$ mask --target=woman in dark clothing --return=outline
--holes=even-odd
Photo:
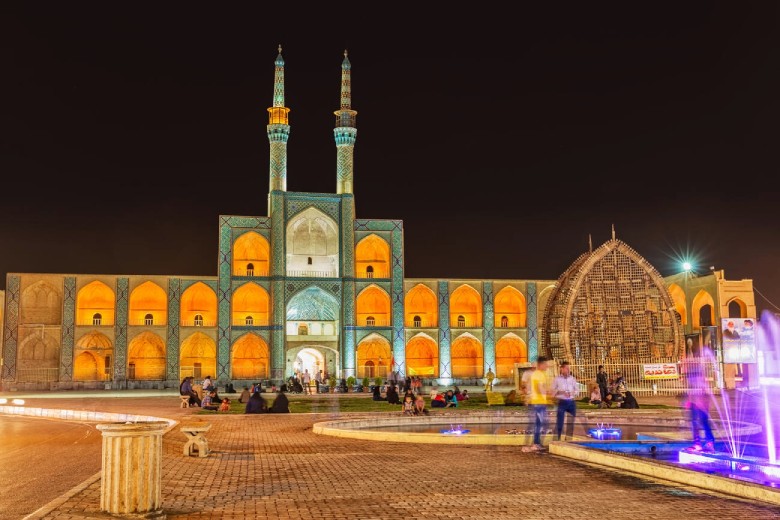
[[[395,386],[391,384],[388,387],[386,394],[386,399],[389,404],[401,404],[400,398]]]
[[[267,412],[267,405],[265,401],[262,397],[259,392],[254,392],[246,404],[245,413],[250,414],[254,414]]]
[[[376,384],[373,388],[373,393],[372,397],[373,401],[383,401],[386,399],[385,398],[381,396],[380,389],[381,388],[377,385]]]
[[[180,395],[188,395],[190,398],[188,402],[190,406],[201,406],[201,401],[198,397],[197,393],[193,390],[191,382],[192,378],[188,376],[184,378],[180,386]]]
[[[279,392],[274,400],[273,404],[269,410],[270,413],[290,413],[289,408],[289,401],[284,392]]]

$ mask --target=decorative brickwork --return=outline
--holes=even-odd
[[[125,370],[127,362],[128,339],[127,335],[128,329],[129,278],[117,278],[116,283],[116,302],[115,323],[114,327],[115,335],[114,354],[115,358],[114,367],[114,375],[115,379],[125,379]]]
[[[20,308],[20,289],[21,281],[19,275],[8,275],[7,280],[5,298],[5,303],[3,347],[3,353],[4,363],[2,367],[2,380],[13,381],[16,379],[16,370],[18,339],[18,332]]]
[[[449,290],[448,281],[444,280],[438,282],[439,314],[439,361],[440,365],[439,372],[440,379],[447,379],[451,377],[450,363],[451,357],[450,351],[451,335],[449,309]]]
[[[166,355],[167,365],[167,380],[179,381],[179,369],[180,363],[179,359],[180,323],[181,287],[181,280],[177,278],[171,278],[168,282],[168,301],[167,310],[168,314]]]
[[[483,292],[482,296],[483,304],[483,344],[484,374],[490,369],[496,372],[495,353],[495,331],[493,282],[486,280],[483,284]]]
[[[76,285],[76,277],[65,277],[63,285],[63,313],[62,330],[61,357],[59,375],[59,381],[72,381],[73,375],[73,358],[75,327]]]

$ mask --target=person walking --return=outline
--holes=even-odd
[[[710,386],[704,377],[703,368],[699,366],[694,366],[689,371],[687,375],[689,390],[685,405],[687,409],[691,423],[693,445],[692,448],[698,451],[702,450],[710,452],[714,451],[714,446],[715,438],[710,423],[711,391]],[[702,445],[702,434],[704,438],[704,445]]]
[[[303,374],[302,379],[302,383],[304,388],[307,395],[311,395],[312,394],[311,387],[311,378],[310,374],[307,369],[306,369]]]
[[[552,393],[557,402],[556,427],[556,440],[560,440],[563,429],[564,420],[567,412],[570,416],[567,426],[566,438],[573,438],[573,427],[576,416],[576,402],[579,392],[579,385],[572,373],[569,361],[563,361],[560,366],[559,371],[559,375],[553,380],[552,389]]]
[[[529,452],[542,451],[544,448],[542,444],[541,435],[546,431],[547,423],[547,412],[548,396],[550,391],[549,387],[548,378],[546,373],[548,360],[545,356],[538,356],[536,363],[536,368],[531,376],[530,387],[529,405],[532,411],[534,423],[533,430],[533,444],[529,446],[523,446],[523,452]]]

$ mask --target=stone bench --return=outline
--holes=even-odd
[[[181,404],[180,405],[181,408],[188,408],[189,404],[190,396],[184,395],[180,395]]]
[[[179,429],[188,439],[183,448],[183,454],[186,456],[192,456],[197,452],[198,457],[207,457],[210,451],[208,446],[208,442],[204,434],[209,431],[212,425],[211,423],[186,424]]]

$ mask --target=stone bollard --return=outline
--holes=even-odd
[[[113,514],[149,518],[165,519],[161,505],[161,472],[162,434],[169,425],[164,421],[147,421],[149,422],[106,423],[97,425],[97,429],[102,432],[102,450],[101,511]]]

